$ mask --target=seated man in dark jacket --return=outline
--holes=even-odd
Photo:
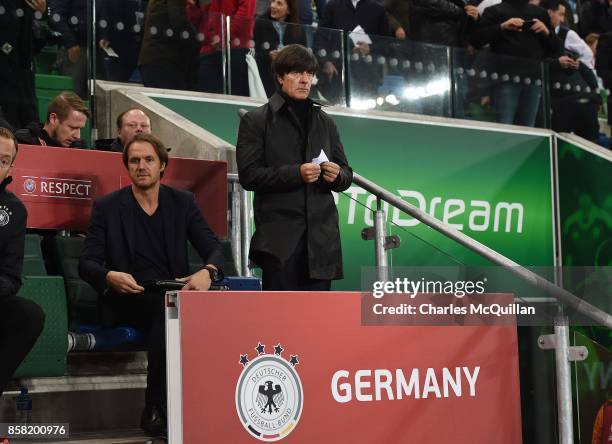
[[[493,97],[498,122],[502,123],[529,126],[534,126],[540,106],[542,92],[536,81],[541,72],[540,62],[555,55],[559,46],[559,42],[552,28],[548,14],[544,9],[531,4],[526,0],[504,0],[499,4],[488,7],[483,14],[478,27],[471,39],[474,46],[479,47],[490,44],[492,54],[511,57],[490,57],[490,71],[498,73],[501,81],[496,85]]]
[[[71,148],[85,148],[85,144],[81,137],[80,131],[84,128],[90,115],[89,111],[82,100],[78,96],[72,92],[64,91],[57,96],[49,103],[46,121],[44,125],[37,122],[33,122],[27,125],[26,128],[18,130],[15,135],[21,144]]]
[[[138,108],[131,108],[119,114],[116,121],[117,127],[117,137],[114,139],[97,139],[95,145],[97,150],[101,150],[117,152],[123,152],[125,146],[138,134],[151,134],[151,123],[149,118],[145,112]]]
[[[44,324],[44,314],[38,305],[29,300],[16,296],[21,286],[21,276],[23,263],[27,213],[25,207],[17,197],[5,188],[11,181],[9,175],[10,169],[17,154],[18,145],[16,140],[10,131],[0,127],[0,317],[0,396],[6,387],[18,366],[30,350],[41,332]]]
[[[123,161],[131,180],[132,184],[95,201],[84,247],[79,263],[79,275],[100,293],[107,326],[120,325],[132,325],[145,334],[148,346],[148,370],[145,408],[142,415],[141,428],[154,436],[166,434],[165,315],[164,290],[148,284],[160,280],[180,280],[185,283],[184,290],[208,290],[211,282],[222,278],[223,253],[219,243],[205,221],[193,195],[188,192],[161,185],[160,181],[168,162],[168,154],[163,144],[151,134],[141,134],[135,136],[127,145],[123,153]],[[206,266],[196,273],[189,275],[187,240],[192,243]]]

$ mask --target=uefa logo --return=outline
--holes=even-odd
[[[300,418],[302,412],[304,401],[303,387],[295,366],[299,363],[297,355],[292,355],[290,360],[284,359],[281,355],[284,350],[280,344],[274,346],[274,354],[265,354],[265,345],[259,343],[255,349],[258,355],[250,362],[247,355],[241,355],[239,363],[244,366],[236,387],[236,406],[238,415],[242,424],[249,433],[260,441],[269,442],[281,440],[294,430]]]
[[[29,178],[25,180],[23,184],[24,190],[28,193],[34,193],[36,190],[36,183],[33,179]]]

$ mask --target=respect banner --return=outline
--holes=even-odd
[[[11,173],[13,181],[8,188],[22,200],[28,211],[28,228],[87,230],[93,201],[98,198],[131,184],[128,173],[122,161],[122,153],[76,149],[20,145],[19,153]],[[164,172],[162,184],[193,192],[197,203],[212,230],[219,236],[227,236],[227,166],[226,162],[181,158],[172,158]],[[0,219],[4,216],[0,207]]]
[[[181,292],[168,297],[167,319],[170,443],[193,444],[207,442],[247,443],[281,441],[289,443],[336,442],[357,443],[483,443],[516,444],[521,442],[521,421],[516,326],[439,327],[363,326],[361,320],[361,293],[225,292]]]

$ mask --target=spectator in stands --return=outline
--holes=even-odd
[[[60,65],[63,74],[72,77],[74,84],[74,90],[83,100],[87,99],[89,95],[87,82],[88,76],[88,61],[87,38],[88,31],[87,8],[87,2],[83,1],[61,0],[49,0],[49,12],[51,19],[51,27],[61,34],[61,41],[64,51],[60,52]]]
[[[326,6],[327,0],[299,0],[298,8],[299,12],[299,23],[309,26],[315,23],[315,14],[312,8],[313,2],[316,8],[316,13],[320,21],[320,19]]]
[[[223,94],[224,90],[222,47],[222,24],[221,15],[231,16],[230,32],[230,51],[231,63],[230,67],[231,79],[231,95],[249,96],[248,75],[246,60],[246,56],[251,45],[255,11],[255,0],[212,0],[199,4],[194,0],[187,0],[188,15],[191,22],[199,31],[203,38],[200,49],[198,76],[198,91]]]
[[[556,54],[559,46],[559,42],[553,30],[547,12],[541,8],[531,4],[526,0],[504,0],[499,4],[488,7],[484,12],[472,39],[473,46],[480,47],[490,43],[492,53],[523,58],[539,62]],[[501,81],[495,88],[493,97],[497,120],[501,123],[534,126],[541,101],[541,88],[533,82],[526,84],[525,78],[533,78],[535,73],[530,63],[515,63],[501,59],[500,65],[492,67],[495,71],[508,75],[508,81]],[[516,83],[511,80],[517,76],[521,80]]]
[[[125,146],[138,134],[151,134],[151,125],[150,120],[145,112],[138,108],[131,108],[119,114],[116,120],[117,128],[117,137],[114,139],[102,139],[96,141],[96,149],[117,152],[123,152]]]
[[[597,92],[597,82],[593,69],[594,62],[591,50],[583,40],[573,31],[562,26],[565,14],[565,7],[561,0],[543,0],[542,5],[548,12],[552,25],[557,31],[561,44],[557,57],[550,60],[550,71],[552,122],[552,129],[559,132],[572,132],[588,140],[597,142],[599,130],[597,112],[601,100]]]
[[[149,0],[146,12],[144,34],[138,62],[144,85],[148,87],[183,90],[192,89],[195,84],[196,60],[198,43],[196,33],[186,17],[186,0]]]
[[[372,41],[372,45],[364,41],[359,41],[359,35],[355,34],[353,39],[349,39],[349,50],[359,59],[351,61],[351,75],[349,81],[352,97],[356,99],[370,98],[373,92],[377,92],[382,80],[382,71],[379,64],[371,63],[370,57],[374,58],[376,53],[383,53],[388,42],[381,40],[379,36],[391,36],[391,31],[386,12],[383,6],[375,0],[330,0],[327,4],[322,18],[319,23],[319,28],[329,28],[352,32],[359,25]],[[322,65],[321,74],[319,78],[318,88],[329,101],[333,103],[338,101],[338,95],[343,92],[341,59],[332,57],[334,52],[338,53],[341,49],[340,33],[331,33],[324,29],[317,32],[317,51],[324,50],[327,55],[321,58]]]
[[[596,59],[596,70],[597,74],[601,79],[605,89],[612,90],[612,33],[600,34],[597,40],[596,52],[597,50]],[[612,110],[612,95],[608,95],[607,102],[608,110]],[[608,112],[608,123],[612,126],[612,112]]]
[[[18,147],[17,141],[11,132],[5,128],[0,128],[0,311],[2,318],[0,325],[0,355],[2,362],[0,366],[0,396],[16,370],[33,346],[41,332],[44,324],[44,314],[38,305],[31,301],[17,296],[22,283],[21,278],[23,263],[26,228],[27,212],[25,207],[17,197],[5,188],[11,181],[9,173],[17,154]]]
[[[612,0],[586,0],[581,7],[581,18],[579,23],[581,35],[585,36],[591,33],[596,33],[600,34],[605,33],[612,32]]]
[[[268,103],[248,113],[241,119],[236,147],[236,152],[240,183],[244,188],[255,192],[254,206],[256,231],[251,241],[250,259],[263,269],[263,290],[301,290],[328,291],[332,280],[342,278],[342,260],[337,210],[331,193],[346,190],[352,182],[352,171],[347,162],[335,123],[308,97],[312,80],[318,64],[313,54],[301,45],[289,45],[282,49],[274,60],[273,68],[280,90],[270,98]]]
[[[129,325],[137,328],[147,337],[148,357],[148,370],[145,407],[140,425],[151,436],[167,434],[165,356],[165,332],[164,289],[147,284],[159,280],[178,279],[185,283],[184,290],[208,290],[211,282],[222,278],[223,256],[221,246],[208,226],[192,194],[163,185],[159,182],[168,163],[167,150],[161,142],[150,134],[138,134],[127,144],[123,153],[123,161],[131,180],[132,184],[95,201],[82,255],[79,262],[79,275],[99,292],[107,318],[104,322],[109,326]],[[189,275],[187,240],[195,247],[206,266],[196,273]]]
[[[34,86],[34,74],[32,70],[33,54],[33,37],[32,28],[34,20],[34,12],[41,13],[46,10],[46,0],[9,0],[1,3],[5,11],[0,17],[0,105],[4,110],[6,118],[14,128],[18,128],[38,119],[37,105]],[[17,9],[22,10],[22,14],[17,14]]]
[[[574,31],[565,25],[568,11],[563,0],[543,0],[540,6],[548,11],[551,22],[556,34],[560,41],[560,48],[577,55],[579,61],[591,69],[595,70],[595,60],[593,51],[586,42]]]
[[[23,129],[17,130],[16,135],[20,143],[32,145],[71,148],[85,148],[85,144],[81,137],[81,131],[85,126],[90,115],[90,113],[85,104],[74,92],[64,91],[54,98],[48,105],[46,121],[44,125],[36,122],[32,122]]]
[[[594,60],[597,54],[597,49],[599,41],[600,35],[596,33],[591,33],[586,36],[584,40],[591,50],[593,55]]]
[[[384,6],[387,13],[390,25],[397,39],[403,40],[407,38],[410,28],[409,24],[410,18],[410,10],[409,1],[405,0],[384,0]]]
[[[255,51],[255,55],[261,79],[268,97],[270,97],[276,90],[276,83],[273,77],[271,66],[273,59],[281,48],[289,44],[297,44],[306,45],[306,37],[303,28],[298,24],[298,20],[297,0],[271,0],[266,19],[256,21],[254,31]]]
[[[471,29],[479,18],[476,6],[466,4],[461,0],[410,0],[410,21],[409,26],[411,39],[425,43],[456,47],[463,47],[465,34],[468,30],[468,26]]]
[[[140,73],[136,71],[138,63],[138,58],[141,46],[144,26],[144,18],[148,0],[105,0],[98,3],[99,7],[97,19],[98,27],[98,45],[101,51],[106,80],[121,82],[127,82],[134,78],[140,81]],[[117,56],[112,55],[111,49]]]

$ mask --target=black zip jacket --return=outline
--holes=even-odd
[[[502,3],[487,8],[483,14],[480,23],[471,40],[473,45],[478,48],[490,43],[492,53],[541,61],[557,53],[559,46],[559,41],[553,30],[548,13],[542,8],[529,4],[527,0],[503,0]],[[505,31],[501,29],[501,24],[511,18],[521,18],[527,20],[539,19],[546,25],[549,31],[548,37],[544,33],[537,34],[530,30],[516,31]]]
[[[21,277],[23,264],[25,241],[27,214],[26,208],[20,200],[12,193],[5,189],[12,179],[8,176],[0,185],[0,300],[15,296],[21,287]]]

